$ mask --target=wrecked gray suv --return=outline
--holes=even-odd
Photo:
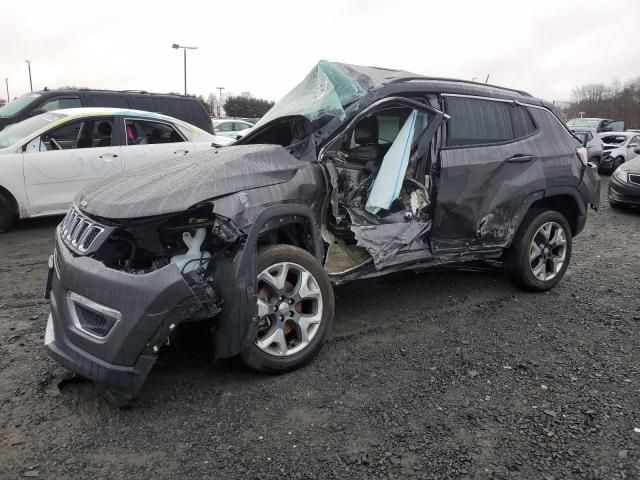
[[[599,178],[584,149],[554,113],[550,105],[523,92],[464,81],[423,77],[406,72],[322,61],[245,136],[234,145],[135,170],[93,186],[80,193],[58,229],[47,289],[51,307],[45,342],[51,357],[100,386],[120,405],[134,400],[163,346],[181,323],[197,320],[209,321],[217,359],[240,355],[248,365],[261,371],[280,372],[302,365],[320,349],[335,316],[332,284],[410,269],[417,270],[489,260],[501,261],[509,275],[521,286],[539,292],[553,287],[562,277],[570,262],[572,240],[584,227],[588,205],[598,208]]]

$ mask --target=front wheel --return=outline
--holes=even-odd
[[[259,320],[257,340],[240,354],[246,364],[257,370],[273,373],[284,372],[299,367],[311,359],[320,349],[332,325],[335,310],[333,289],[327,273],[317,259],[303,249],[288,245],[275,245],[264,248],[259,252],[257,260],[257,303]]]
[[[616,157],[613,161],[612,166],[609,172],[611,174],[621,165],[624,163],[624,158],[620,156],[621,157]]]
[[[533,291],[545,291],[551,289],[561,280],[569,265],[572,248],[572,239],[570,227],[565,217],[559,212],[552,210],[540,210],[536,209],[528,213],[524,220],[509,249],[505,254],[504,263],[505,269],[515,283],[522,288]]]

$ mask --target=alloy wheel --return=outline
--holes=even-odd
[[[545,281],[551,280],[561,271],[566,259],[567,245],[567,241],[565,232],[562,226],[554,221],[543,223],[530,241],[529,254],[530,267],[533,274],[538,280]]]
[[[299,352],[309,345],[318,332],[322,318],[323,308],[322,294],[318,283],[309,270],[297,264],[289,262],[279,262],[262,271],[258,276],[258,298],[257,302],[259,319],[258,337],[255,343],[265,353],[279,357],[292,355]]]

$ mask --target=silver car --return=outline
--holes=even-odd
[[[590,128],[574,128],[572,131],[575,137],[579,139],[583,146],[587,149],[588,161],[596,164],[600,168],[603,156],[603,144],[599,136],[596,131]]]
[[[603,157],[601,165],[601,170],[611,173],[617,169],[622,164],[639,155],[635,150],[640,146],[640,133],[631,131],[625,132],[608,132],[599,134],[603,144]]]
[[[217,120],[213,119],[212,121],[215,135],[231,137],[235,139],[240,131],[254,127],[251,123],[243,120],[233,119],[219,119]]]

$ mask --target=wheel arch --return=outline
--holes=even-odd
[[[531,202],[528,210],[537,209],[555,210],[561,213],[567,220],[571,228],[572,237],[578,235],[582,230],[584,226],[587,214],[586,205],[580,193],[576,188],[568,187],[558,187],[545,190],[542,197]]]
[[[14,213],[15,215],[19,215],[19,205],[17,200],[13,194],[7,189],[1,185],[0,186],[0,195],[2,195],[6,197],[10,202],[13,208]]]

